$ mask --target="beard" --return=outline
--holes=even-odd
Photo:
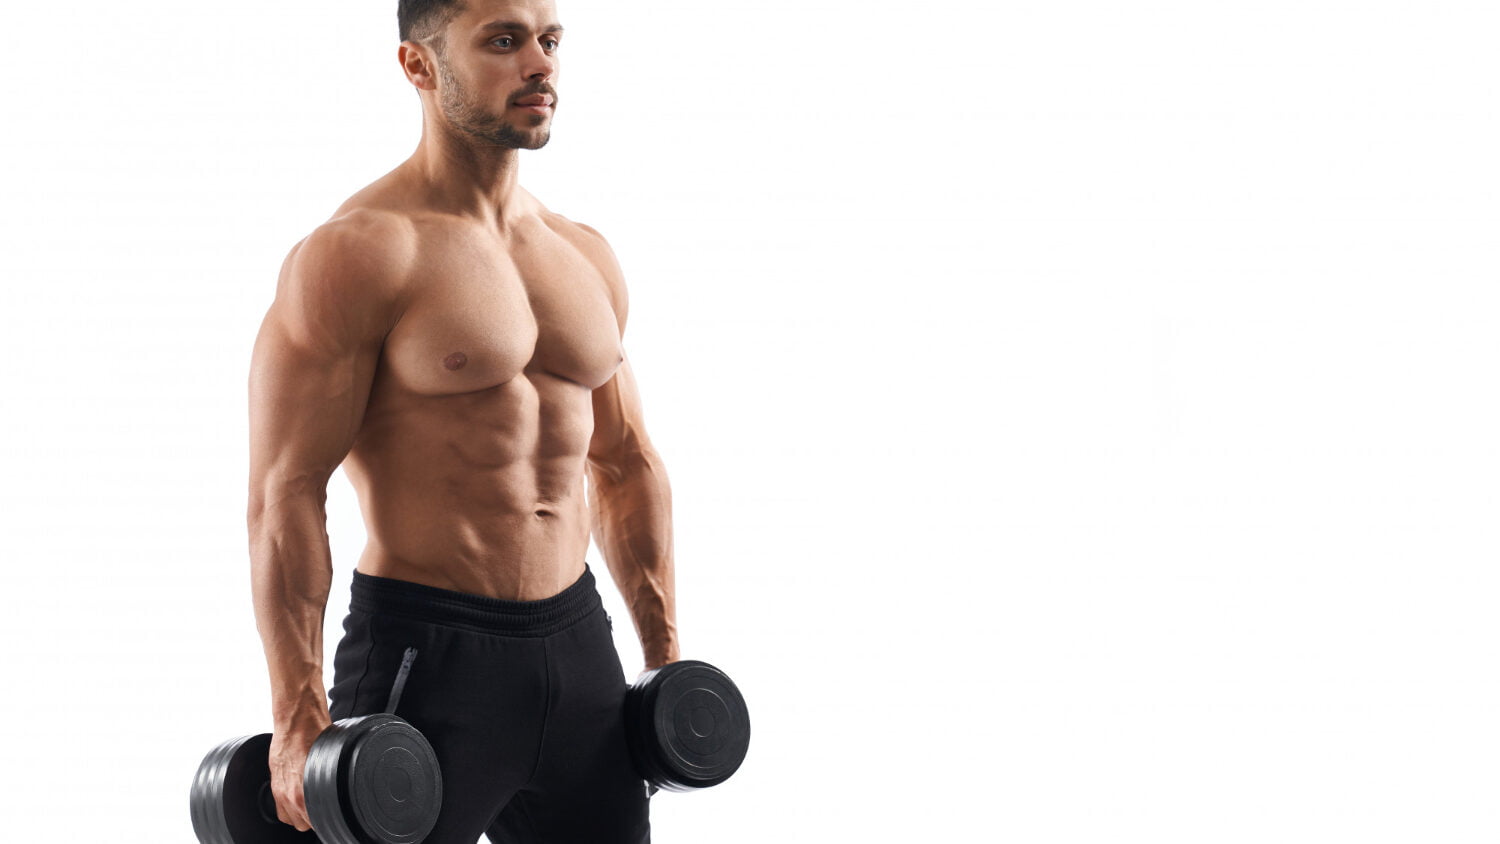
[[[447,121],[456,129],[483,144],[497,147],[521,149],[540,149],[550,140],[550,127],[534,132],[519,130],[506,121],[503,113],[497,114],[488,110],[474,99],[453,74],[445,62],[439,61],[437,65],[442,87],[439,99],[439,105]]]

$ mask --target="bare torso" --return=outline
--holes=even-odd
[[[381,350],[366,412],[344,467],[356,490],[369,537],[357,566],[360,572],[510,600],[534,600],[556,594],[582,575],[591,530],[584,485],[586,456],[593,428],[592,391],[610,380],[623,359],[621,333],[596,234],[549,211],[519,187],[516,195],[530,210],[503,232],[469,218],[426,210],[405,193],[399,179],[390,174],[349,199],[335,216],[363,210],[404,215],[414,241],[415,269],[405,283],[404,309]]]

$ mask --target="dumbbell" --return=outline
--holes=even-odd
[[[725,672],[703,661],[683,660],[666,664],[641,675],[625,694],[626,740],[637,771],[649,784],[652,796],[660,789],[681,792],[715,786],[727,780],[740,766],[746,755],[751,733],[746,700]]]
[[[341,719],[322,731],[311,746],[303,774],[304,799],[314,831],[301,831],[279,820],[270,786],[269,759],[270,733],[227,740],[209,752],[200,765],[191,788],[190,805],[193,828],[201,844],[275,844],[318,841],[324,844],[419,844],[436,824],[442,800],[442,777],[435,753],[421,732],[394,712],[416,651],[408,648],[385,712]]]

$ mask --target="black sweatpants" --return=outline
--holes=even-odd
[[[329,694],[333,720],[384,711],[407,647],[418,649],[395,712],[422,732],[433,747],[441,767],[443,798],[438,822],[424,844],[474,844],[483,833],[494,843],[641,844],[650,840],[647,785],[631,765],[624,732],[623,699],[628,686],[592,572],[586,564],[582,578],[557,595],[537,601],[508,601],[354,572],[350,609],[334,658],[334,682]]]

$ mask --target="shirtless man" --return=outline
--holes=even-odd
[[[383,710],[405,648],[419,650],[397,710],[432,742],[445,779],[442,810],[426,844],[515,841],[649,842],[646,785],[629,765],[621,707],[627,683],[585,555],[591,532],[631,613],[648,670],[680,658],[675,616],[669,485],[643,426],[641,403],[622,344],[627,312],[626,287],[613,252],[598,231],[550,211],[517,183],[518,150],[544,147],[550,135],[562,34],[552,0],[400,1],[398,61],[421,98],[424,132],[412,157],[351,197],[288,254],[255,345],[250,375],[251,455],[248,518],[255,612],[269,667],[273,703],[272,790],[281,821],[309,830],[301,779],[311,743],[332,721]],[[328,480],[341,463],[357,492],[369,539],[353,573],[352,599],[325,701],[322,630],[332,573],[324,507]]]

